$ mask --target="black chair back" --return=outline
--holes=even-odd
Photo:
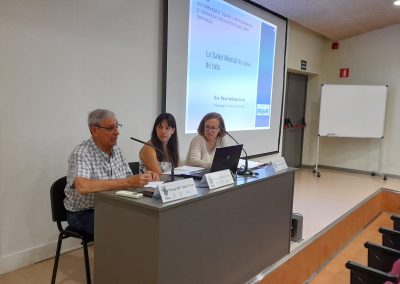
[[[65,195],[64,190],[66,186],[67,181],[65,176],[64,176],[53,183],[50,189],[51,204],[52,212],[52,220],[58,223],[59,222],[66,221],[67,219],[67,212],[64,206],[64,201]]]
[[[393,265],[396,260],[400,259],[400,251],[387,247],[376,244],[367,241],[364,245],[368,250],[368,265],[369,267],[377,269],[381,271],[387,272],[391,271]]]
[[[87,283],[91,283],[89,260],[88,249],[88,243],[93,240],[93,236],[89,236],[84,233],[67,226],[64,229],[61,223],[62,222],[67,220],[67,211],[64,206],[64,201],[65,195],[64,190],[66,186],[67,181],[65,176],[60,178],[53,183],[50,188],[50,193],[52,216],[52,220],[56,223],[59,230],[59,234],[52,276],[51,283],[53,284],[55,283],[58,266],[59,258],[60,258],[62,241],[63,239],[71,237],[81,239],[83,247],[86,275],[86,279]]]
[[[397,231],[400,231],[400,215],[396,214],[395,214],[391,216],[391,218],[394,222],[393,229]]]
[[[398,231],[387,228],[382,227],[378,230],[382,235],[382,245],[398,250],[400,250],[400,232]]]
[[[397,283],[397,277],[381,271],[373,268],[356,263],[352,261],[347,261],[346,268],[350,269],[350,284],[381,284],[386,281],[390,281],[390,283]]]
[[[134,175],[139,174],[139,162],[129,162],[128,164],[131,170]]]

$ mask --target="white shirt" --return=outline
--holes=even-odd
[[[212,151],[208,151],[206,139],[202,135],[198,135],[192,139],[186,159],[186,164],[189,166],[195,166],[210,169],[214,158],[215,152],[216,147],[224,147],[228,145],[225,138],[217,137],[216,146]]]

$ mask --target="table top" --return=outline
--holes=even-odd
[[[261,182],[276,177],[296,171],[296,168],[288,168],[276,173],[271,165],[252,171],[256,174],[252,176],[237,176],[234,184],[222,187],[212,190],[206,187],[197,187],[198,193],[197,195],[167,203],[162,203],[161,198],[152,198],[144,196],[144,197],[138,199],[134,199],[126,197],[118,196],[114,193],[118,190],[100,192],[95,194],[96,198],[110,198],[122,202],[127,203],[157,211],[161,211],[171,209],[177,206],[181,206],[191,202],[205,198],[209,198],[217,194],[239,189],[247,184]],[[135,192],[139,192],[143,190],[143,188],[134,188],[128,190]],[[195,181],[196,187],[200,182],[195,180]]]

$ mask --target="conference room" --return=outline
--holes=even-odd
[[[350,271],[341,260],[332,273],[330,264],[377,220],[383,220],[385,226],[392,226],[390,215],[399,212],[400,167],[397,147],[400,131],[396,124],[400,112],[399,57],[400,8],[391,1],[371,1],[359,7],[352,3],[314,3],[304,8],[296,1],[139,0],[135,1],[53,1],[23,0],[0,2],[0,58],[1,129],[0,212],[0,283],[42,283],[51,280],[59,231],[51,215],[50,187],[55,180],[66,175],[69,156],[75,145],[90,137],[86,122],[88,113],[95,108],[113,109],[122,125],[117,143],[129,163],[138,161],[141,145],[129,137],[148,141],[155,117],[162,112],[173,113],[177,121],[181,157],[185,157],[200,120],[205,113],[216,111],[223,115],[227,130],[247,153],[249,161],[269,165],[258,170],[259,176],[237,176],[233,186],[215,190],[201,188],[198,195],[168,203],[146,197],[134,200],[105,193],[98,194],[96,202],[110,210],[105,200],[122,206],[143,203],[136,213],[125,215],[115,209],[115,219],[99,218],[97,231],[103,232],[109,224],[122,225],[125,218],[136,225],[115,229],[111,236],[104,233],[88,248],[92,283],[109,281],[131,283],[141,275],[127,276],[137,260],[147,264],[152,278],[143,278],[149,283],[169,283],[183,281],[206,283],[278,283],[336,283],[328,275],[336,275],[341,283],[350,283]],[[81,242],[68,238],[63,241],[56,283],[86,283],[86,272]],[[121,262],[110,257],[120,249],[130,253],[138,249],[142,254],[123,256],[132,261],[132,267],[110,267]],[[366,264],[368,254],[362,243],[343,258]],[[374,93],[360,98],[360,87],[378,86],[380,97],[374,102]],[[177,233],[194,238],[184,240],[185,247],[167,246]],[[292,213],[302,217],[295,241],[292,235]],[[145,243],[135,235],[137,226],[151,234]],[[379,232],[375,231],[365,241],[381,242]],[[277,170],[282,156],[289,169]],[[272,232],[278,233],[265,239],[254,237]],[[345,96],[335,91],[335,87],[345,87]],[[166,259],[178,251],[181,258]],[[195,270],[196,265],[207,267],[206,271]],[[345,110],[353,126],[340,111]]]

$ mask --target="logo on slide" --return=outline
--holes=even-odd
[[[257,104],[256,109],[256,115],[259,116],[269,116],[270,114],[270,105],[266,104]]]

